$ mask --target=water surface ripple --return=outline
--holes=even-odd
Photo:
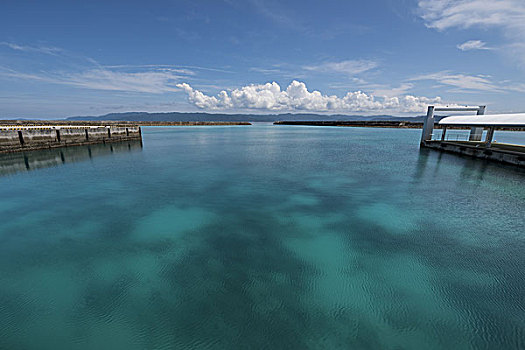
[[[144,128],[144,145],[73,147],[62,153],[31,153],[17,160],[12,156],[0,160],[0,349],[415,349],[517,349],[525,347],[525,171],[512,167],[418,149],[419,130],[299,127],[260,125],[251,127],[202,127]]]

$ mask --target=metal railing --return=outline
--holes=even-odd
[[[465,141],[469,141],[469,135],[468,131],[464,130],[464,132],[460,133],[451,133],[450,130],[446,133],[444,140],[442,140],[442,133],[432,133],[431,136],[431,141]]]

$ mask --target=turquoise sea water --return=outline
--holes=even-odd
[[[0,198],[0,349],[504,349],[525,348],[525,170],[432,151],[418,151],[420,130],[296,127],[262,125],[250,127],[206,127],[144,128],[144,144],[105,145],[30,153],[18,161],[1,157]]]

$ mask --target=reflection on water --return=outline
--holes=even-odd
[[[0,176],[25,171],[29,171],[42,168],[58,166],[64,164],[88,160],[94,157],[110,155],[114,153],[128,152],[137,151],[142,149],[142,140],[133,140],[113,143],[57,148],[42,150],[4,154],[0,154]]]
[[[483,179],[483,176],[489,167],[501,167],[507,169],[510,171],[521,171],[518,169],[513,169],[515,166],[495,162],[488,160],[476,158],[466,155],[457,154],[426,148],[421,148],[420,147],[414,175],[414,183],[417,183],[419,179],[423,178],[427,169],[429,161],[432,164],[433,168],[431,176],[439,176],[441,164],[443,159],[446,158],[445,168],[449,162],[454,162],[461,171],[460,176],[465,179],[471,178]]]

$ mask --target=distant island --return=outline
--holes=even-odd
[[[0,120],[0,125],[60,125],[65,123],[73,125],[122,125],[163,126],[196,126],[229,125],[250,125],[255,122],[273,123],[279,125],[341,126],[405,128],[420,128],[423,123],[424,116],[409,116],[375,115],[369,116],[336,114],[330,115],[310,113],[252,114],[236,114],[193,112],[166,112],[160,113],[138,112],[125,112],[123,113],[112,113],[99,116],[77,116],[52,120],[24,119],[20,118]],[[435,121],[437,122],[445,116],[435,116]]]
[[[124,113],[112,113],[100,116],[78,116],[66,118],[66,120],[77,121],[122,121],[145,122],[209,122],[213,121],[218,122],[265,122],[288,121],[387,121],[408,122],[423,123],[423,116],[405,117],[386,115],[365,116],[361,115],[344,115],[340,114],[334,115],[312,114],[308,113],[300,114],[287,113],[281,114],[228,114],[192,112],[173,112],[159,113],[137,112],[128,112]],[[435,117],[438,120],[442,117]]]

